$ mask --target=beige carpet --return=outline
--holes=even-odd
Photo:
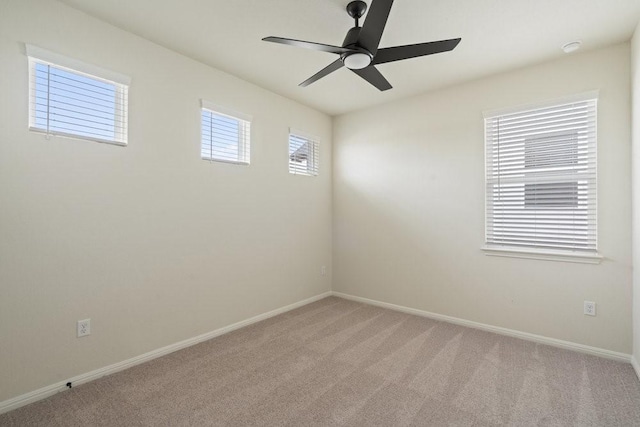
[[[640,383],[629,365],[331,297],[226,335],[81,386],[0,416],[0,425],[41,426],[232,425],[349,426],[444,425],[640,426]]]

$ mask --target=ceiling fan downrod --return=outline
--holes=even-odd
[[[359,0],[355,0],[350,2],[346,7],[348,13],[355,21],[355,27],[359,27],[359,19],[363,16],[367,9],[367,4],[363,1]]]

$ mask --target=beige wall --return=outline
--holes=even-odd
[[[334,264],[333,290],[344,293],[629,354],[631,350],[631,214],[629,44],[624,44],[597,51],[576,54],[551,62],[495,76],[378,107],[334,118]],[[600,90],[598,118],[599,250],[606,260],[597,265],[485,256],[480,249],[484,241],[484,164],[483,111],[537,102],[596,89]],[[582,314],[584,299],[598,302],[596,318]]]
[[[640,369],[640,325],[640,23],[639,23],[631,43],[632,51],[631,56],[632,88],[632,167],[633,173],[632,188],[633,192],[632,197],[633,209],[632,225],[633,235],[633,305],[633,356],[635,360],[636,369]]]
[[[42,0],[3,0],[0,9],[0,401],[108,365],[328,291],[331,281],[331,118],[306,107],[191,60],[55,2]],[[45,139],[43,135],[28,131],[28,80],[24,41],[131,77],[128,148],[62,138]],[[200,98],[252,115],[252,159],[248,167],[202,161],[199,157],[199,106]],[[315,178],[289,175],[287,166],[289,126],[321,136],[321,173]],[[76,319],[92,318],[92,336],[75,338]],[[328,276],[320,276],[320,265],[327,265]]]

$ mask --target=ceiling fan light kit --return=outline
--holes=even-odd
[[[394,0],[372,0],[371,6],[363,26],[359,27],[359,20],[367,10],[367,5],[364,1],[356,0],[349,3],[346,8],[347,12],[355,21],[355,26],[348,31],[342,46],[337,46],[271,36],[263,38],[264,41],[278,43],[336,54],[340,57],[299,85],[304,87],[339,69],[344,66],[377,88],[381,91],[392,89],[391,85],[377,69],[374,65],[450,51],[454,49],[460,42],[461,38],[385,48],[379,49],[379,44]]]
[[[371,64],[372,58],[368,53],[357,52],[353,53],[344,54],[341,58],[345,66],[346,67],[353,70],[356,70],[365,68]]]

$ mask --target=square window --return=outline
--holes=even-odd
[[[318,175],[319,163],[319,143],[317,138],[303,135],[302,133],[290,131],[289,138],[289,172],[292,174],[314,176]]]
[[[225,113],[221,112],[213,106],[205,107],[204,104],[201,113],[201,159],[242,164],[250,164],[250,118],[244,116],[240,117],[240,114]]]

